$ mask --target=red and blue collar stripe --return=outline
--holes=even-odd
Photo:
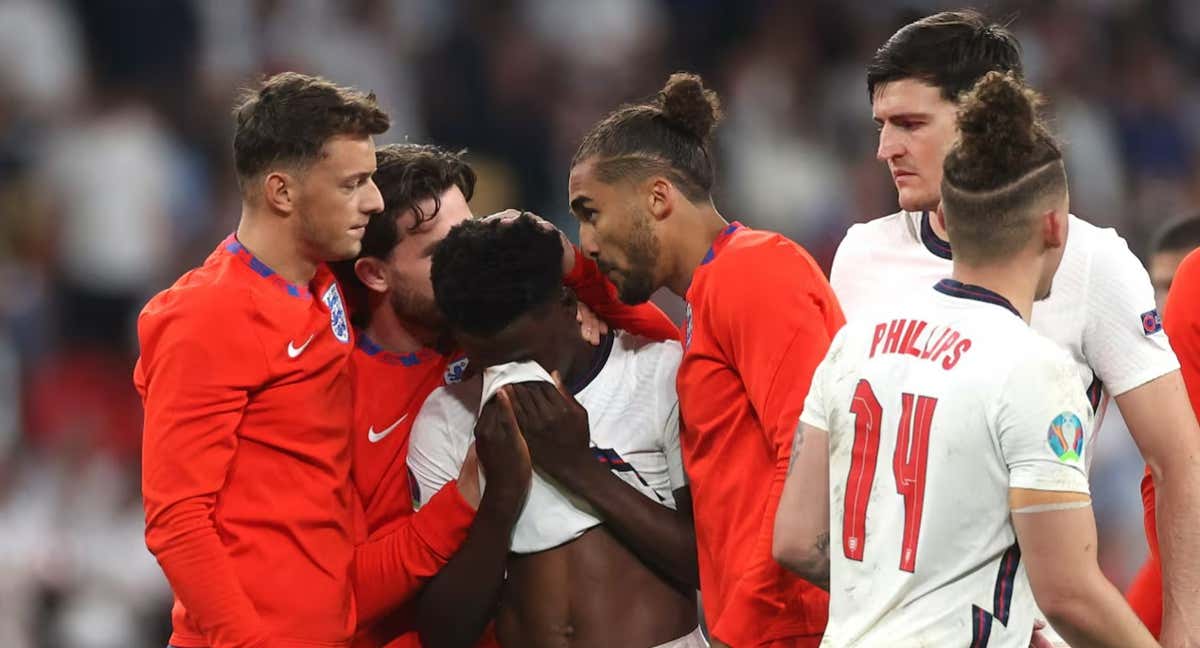
[[[221,248],[247,265],[258,274],[283,290],[290,296],[309,299],[311,295],[307,287],[289,282],[256,257],[238,241],[235,233],[230,235],[222,242]]]
[[[356,329],[356,346],[367,355],[388,364],[399,365],[406,367],[416,366],[438,355],[436,351],[429,349],[423,349],[417,352],[399,353],[386,350],[373,340],[362,329]]]
[[[729,239],[735,232],[744,227],[740,222],[735,221],[727,226],[716,238],[703,258],[700,265],[705,265],[711,262],[719,251],[727,244]]]
[[[934,289],[943,294],[953,297],[974,300],[999,306],[1009,311],[1018,317],[1023,319],[1020,313],[1007,298],[991,290],[981,286],[965,283],[952,279],[944,279],[935,284]]]

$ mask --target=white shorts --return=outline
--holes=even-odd
[[[652,648],[708,648],[709,644],[699,626],[694,631],[682,637],[666,642]]]

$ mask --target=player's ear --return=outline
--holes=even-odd
[[[1040,217],[1043,242],[1047,249],[1057,249],[1066,245],[1068,213],[1066,209],[1052,209],[1044,211]]]
[[[354,264],[354,271],[359,281],[372,291],[384,294],[388,289],[387,275],[383,260],[368,256],[357,259]]]
[[[261,187],[265,203],[275,211],[290,215],[295,209],[296,191],[295,176],[281,171],[273,171],[266,174],[262,179]]]
[[[648,211],[656,221],[660,221],[668,217],[673,210],[676,201],[680,196],[679,192],[669,180],[661,176],[653,176],[647,180],[649,186],[646,195]]]

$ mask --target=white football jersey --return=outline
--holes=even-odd
[[[1107,403],[1107,394],[1118,395],[1180,368],[1162,327],[1148,273],[1126,243],[1112,228],[1101,228],[1070,215],[1066,248],[1048,299],[1035,302],[1031,320],[1032,328],[1070,352],[1082,389],[1086,389],[1097,417],[1097,429]],[[950,245],[938,238],[930,225],[928,212],[901,212],[851,227],[839,247],[831,269],[830,281],[849,323],[882,309],[889,312],[952,273]]]
[[[830,433],[830,620],[821,646],[844,647],[990,646],[996,648],[1029,646],[1036,608],[1009,515],[1009,488],[1087,493],[1087,432],[1092,420],[1091,406],[1079,386],[1073,362],[1061,348],[1033,331],[1002,296],[983,288],[943,279],[935,289],[909,295],[909,304],[875,316],[859,317],[841,330],[815,373],[801,421]]]
[[[686,485],[681,456],[675,376],[683,353],[678,341],[657,342],[618,331],[604,342],[611,349],[598,355],[602,359],[590,381],[573,395],[588,412],[592,450],[598,461],[608,464],[615,474],[655,501],[674,509],[673,491]],[[427,398],[413,426],[408,458],[414,503],[419,509],[448,481],[456,479],[472,442],[483,389],[483,378],[479,374],[466,381],[438,388]],[[532,489],[513,531],[512,550],[521,554],[539,551],[566,543],[601,522],[583,500],[567,492],[546,493],[545,489],[559,489],[550,477],[535,472],[537,494]],[[564,511],[562,507],[573,507],[578,510]]]

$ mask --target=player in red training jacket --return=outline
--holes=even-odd
[[[384,197],[385,211],[371,216],[357,260],[334,265],[353,306],[358,345],[351,357],[355,404],[352,438],[352,478],[365,512],[365,531],[372,540],[390,534],[408,537],[400,559],[375,562],[360,559],[357,570],[357,589],[360,611],[357,646],[421,646],[417,633],[418,607],[415,597],[463,543],[507,555],[508,537],[528,486],[528,473],[513,468],[522,462],[523,442],[504,436],[478,445],[478,456],[488,477],[488,487],[480,502],[477,481],[447,484],[415,515],[406,462],[413,421],[428,395],[439,386],[460,381],[467,371],[467,358],[448,336],[446,323],[434,301],[430,273],[432,252],[453,226],[473,217],[468,204],[475,187],[476,174],[459,155],[433,145],[393,144],[378,149],[375,181]],[[661,339],[677,335],[674,324],[653,305],[625,306],[616,297],[616,291],[592,262],[564,241],[563,282],[608,323]],[[481,628],[465,628],[461,618],[431,625],[478,636]],[[583,319],[583,335],[599,342],[602,323],[588,317]],[[465,463],[461,474],[469,481],[474,474],[472,461]],[[453,619],[456,610],[424,610]],[[381,607],[377,602],[406,600],[406,604]],[[480,591],[476,594],[494,601],[497,592]],[[476,433],[503,435],[499,427]],[[489,632],[483,644],[494,644]]]
[[[717,98],[694,74],[675,74],[653,102],[623,107],[594,125],[575,155],[569,181],[570,207],[581,223],[581,247],[617,285],[622,302],[641,303],[663,285],[688,301],[688,317],[683,334],[685,353],[676,379],[682,420],[681,445],[692,492],[703,604],[714,646],[817,646],[827,621],[828,596],[823,590],[787,572],[770,556],[774,517],[787,469],[789,447],[813,372],[843,321],[841,310],[819,268],[801,247],[777,234],[728,223],[715,209],[711,197],[714,175],[711,134],[720,116]]]
[[[354,343],[342,295],[326,262],[356,256],[369,216],[383,209],[383,201],[371,178],[376,166],[373,137],[387,130],[390,121],[371,96],[302,74],[284,73],[268,79],[235,109],[234,155],[244,203],[239,227],[204,262],[146,304],[137,324],[142,353],[133,376],[144,403],[143,491],[147,544],[164,570],[175,596],[171,645],[181,648],[332,648],[348,646],[356,623],[351,571],[355,550],[348,432],[352,415],[351,386],[346,365]]]

